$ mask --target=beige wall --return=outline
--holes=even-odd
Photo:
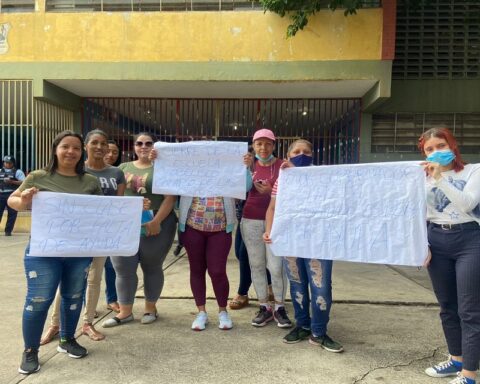
[[[360,10],[357,15],[345,17],[342,11],[332,12],[328,10],[317,13],[310,21],[308,27],[294,38],[286,39],[287,18],[281,18],[275,14],[258,11],[226,12],[141,12],[111,13],[101,12],[79,13],[47,13],[43,12],[21,13],[0,13],[0,23],[9,23],[11,28],[8,36],[9,52],[0,55],[0,62],[198,62],[270,62],[303,61],[368,60],[381,60],[382,43],[382,9]]]

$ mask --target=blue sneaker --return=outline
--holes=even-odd
[[[451,376],[456,376],[458,372],[462,371],[462,362],[454,362],[450,357],[450,359],[428,368],[425,371],[426,374],[431,377],[439,378]]]
[[[476,384],[476,382],[474,379],[468,378],[464,376],[459,372],[457,374],[457,378],[454,379],[447,384]]]

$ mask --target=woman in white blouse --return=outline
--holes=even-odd
[[[480,352],[480,186],[480,164],[465,164],[462,160],[456,140],[451,132],[445,128],[432,128],[424,133],[419,139],[419,148],[426,157],[424,164],[427,175],[427,209],[429,254],[425,262],[440,306],[440,316],[450,356],[448,360],[426,369],[427,375],[434,377],[457,376],[449,384],[475,384],[476,372],[479,368]]]

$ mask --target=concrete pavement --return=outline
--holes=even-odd
[[[134,309],[135,321],[115,328],[106,329],[96,326],[108,336],[104,341],[94,342],[82,335],[78,341],[89,349],[89,355],[85,359],[75,360],[56,352],[57,341],[40,348],[41,371],[27,377],[16,374],[23,347],[21,331],[21,314],[26,288],[22,259],[28,235],[16,234],[9,238],[0,236],[0,256],[2,263],[0,286],[3,297],[1,301],[2,315],[0,383],[48,384],[53,383],[119,383],[138,384],[161,383],[350,383],[446,383],[449,379],[431,379],[423,373],[424,367],[445,357],[446,349],[441,330],[436,303],[425,272],[416,269],[338,262],[334,264],[333,285],[335,303],[332,310],[329,335],[344,345],[345,353],[333,354],[305,342],[289,345],[283,343],[282,338],[288,331],[280,329],[272,323],[261,329],[251,327],[250,322],[256,311],[255,303],[239,311],[231,311],[235,327],[230,332],[217,329],[216,303],[209,283],[207,308],[211,322],[203,333],[189,330],[196,311],[189,286],[188,263],[185,255],[177,257],[170,253],[165,263],[165,287],[158,308],[160,315],[158,321],[150,325],[141,325],[139,321],[143,312],[142,289],[138,291]],[[228,265],[232,296],[238,283],[238,271],[236,258],[231,253]],[[105,300],[102,294],[98,307],[100,315],[98,322],[114,315],[105,309]],[[287,307],[293,319],[293,310],[289,302]]]

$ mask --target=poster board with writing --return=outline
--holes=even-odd
[[[285,169],[280,173],[274,221],[271,236],[273,242],[271,248],[275,255],[360,262],[418,266],[422,264],[427,252],[425,184],[425,174],[418,162],[400,162],[398,163],[387,163],[323,166]]]
[[[141,216],[143,207],[143,197],[100,196],[45,192],[39,192],[34,197],[32,203],[32,222],[30,247],[29,256],[69,257],[127,256],[133,256],[138,250],[140,237]]]
[[[221,196],[242,199],[246,199],[246,168],[243,162],[243,157],[247,152],[248,148],[247,143],[240,142],[204,141],[191,141],[193,142],[175,143],[156,142],[155,146],[157,157],[154,164],[153,192],[159,194],[205,197]]]

